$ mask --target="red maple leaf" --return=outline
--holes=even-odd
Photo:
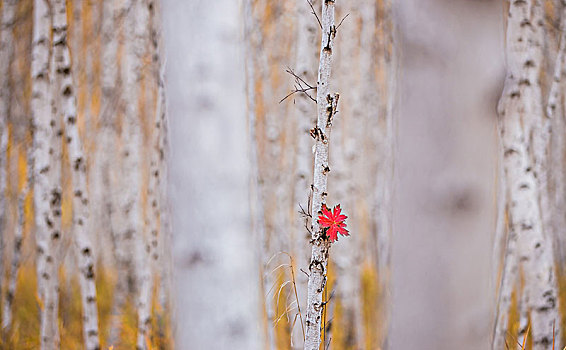
[[[339,204],[334,207],[332,211],[324,204],[322,206],[322,215],[319,215],[318,220],[321,227],[326,230],[326,234],[329,238],[332,243],[338,239],[338,233],[344,236],[349,236],[348,230],[346,229],[346,225],[345,220],[348,216],[341,214],[341,209]]]

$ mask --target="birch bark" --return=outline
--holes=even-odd
[[[34,198],[36,229],[38,289],[39,297],[41,301],[40,346],[42,350],[59,349],[59,344],[57,314],[58,300],[57,265],[55,252],[60,236],[60,202],[61,194],[59,186],[60,178],[60,139],[62,131],[60,123],[53,110],[55,105],[51,104],[50,87],[50,44],[51,16],[48,0],[35,0],[34,5],[34,18],[32,50],[32,106],[34,138],[33,147],[34,169]]]
[[[95,350],[100,348],[98,325],[98,314],[96,297],[94,254],[90,236],[89,204],[87,182],[87,159],[77,125],[76,86],[73,82],[73,78],[69,48],[67,42],[67,9],[65,0],[56,0],[52,3],[53,17],[53,24],[52,61],[54,73],[52,90],[58,107],[59,116],[65,121],[65,133],[71,171],[73,198],[73,237],[80,273],[79,278],[81,291],[82,307],[83,334],[86,349]]]
[[[3,77],[0,86],[0,291],[3,291],[4,277],[4,239],[6,232],[7,210],[6,206],[7,166],[8,130],[7,122],[9,118],[12,95],[10,87],[10,67],[14,54],[14,47],[13,28],[15,17],[15,10],[17,2],[14,0],[4,0],[2,4],[0,23],[0,76]]]
[[[546,140],[540,135],[543,118],[542,97],[540,87],[540,72],[542,60],[543,17],[539,2],[535,0],[521,0],[510,3],[507,30],[507,75],[504,89],[500,102],[500,128],[507,195],[509,199],[510,229],[509,245],[516,244],[519,262],[523,268],[525,281],[525,293],[521,299],[527,303],[526,308],[530,314],[533,338],[533,350],[546,349],[552,343],[554,323],[558,318],[556,282],[553,257],[553,242],[545,228],[545,221],[541,212],[542,208],[540,195],[544,195],[546,182],[537,179],[537,175],[541,176],[545,165]],[[529,149],[534,152],[531,156]]]
[[[327,176],[329,167],[328,158],[328,150],[332,123],[337,109],[339,94],[331,95],[330,90],[330,81],[333,47],[336,30],[334,23],[334,13],[335,3],[331,1],[323,1],[322,6],[321,22],[322,26],[322,34],[317,86],[317,116],[315,154],[313,177],[313,187],[311,217],[312,247],[311,259],[309,267],[310,274],[308,284],[307,310],[305,323],[306,331],[305,350],[315,350],[319,348],[321,337],[321,326],[323,306],[323,292],[325,288],[330,242],[323,237],[323,233],[316,218],[317,218],[325,201],[327,193]]]

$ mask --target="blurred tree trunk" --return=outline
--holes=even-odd
[[[163,23],[167,28],[167,95],[171,125],[171,144],[173,152],[170,159],[171,186],[170,191],[173,213],[174,240],[173,249],[176,272],[176,294],[183,297],[177,298],[177,347],[181,349],[200,348],[211,348],[262,349],[258,319],[260,303],[258,287],[258,269],[250,227],[249,209],[247,204],[249,171],[246,149],[247,145],[243,61],[244,57],[240,37],[241,14],[237,2],[228,0],[187,2],[183,0],[165,2]],[[201,35],[185,35],[190,32],[199,32]],[[187,81],[199,81],[199,84],[187,84]]]
[[[543,26],[544,21],[541,4],[536,0],[511,2],[507,27],[507,75],[499,109],[500,115],[500,129],[505,176],[509,206],[510,229],[508,247],[516,244],[518,257],[525,282],[521,299],[522,309],[529,313],[533,337],[533,349],[538,350],[547,349],[553,338],[553,326],[558,317],[553,241],[544,215],[548,215],[546,172],[548,148],[548,140],[544,126],[545,118],[543,113],[540,75],[543,63],[542,48],[544,35]],[[500,317],[497,321],[495,337],[505,334],[505,326]],[[526,331],[525,325],[521,325],[520,336]],[[509,274],[503,277],[509,280]]]
[[[12,98],[10,79],[11,75],[10,68],[14,55],[14,46],[13,27],[15,19],[16,0],[4,0],[2,4],[0,22],[0,75],[2,78],[0,85],[0,300],[4,300],[2,292],[4,284],[4,242],[6,234],[8,210],[6,204],[7,190],[7,164],[8,132],[8,123]]]
[[[322,314],[324,307],[323,292],[326,286],[328,258],[330,243],[324,236],[317,219],[323,205],[326,201],[327,191],[327,177],[329,166],[328,154],[331,128],[334,116],[337,111],[339,94],[330,94],[330,85],[331,67],[336,29],[334,23],[334,2],[323,2],[321,15],[322,33],[320,57],[317,84],[317,117],[313,180],[312,206],[311,211],[312,253],[309,268],[310,272],[308,286],[307,306],[305,323],[306,327],[306,336],[304,349],[315,350],[319,349],[321,338],[321,328]]]
[[[32,154],[31,150],[25,150],[26,164],[26,176],[21,189],[18,194],[17,203],[17,222],[14,230],[13,247],[13,251],[8,278],[6,296],[3,306],[2,328],[6,331],[10,331],[12,326],[13,318],[13,306],[16,290],[18,273],[21,261],[21,257],[23,240],[23,235],[25,227],[25,203],[33,183]]]
[[[98,314],[96,296],[94,254],[90,236],[89,203],[87,184],[87,157],[84,150],[84,143],[81,139],[77,125],[77,112],[76,99],[77,85],[73,83],[73,79],[70,54],[67,42],[67,9],[65,0],[55,0],[52,4],[52,10],[54,14],[53,23],[52,63],[54,72],[52,93],[56,96],[55,101],[58,107],[59,116],[65,121],[65,133],[71,171],[73,201],[73,238],[80,274],[80,283],[82,303],[83,336],[86,350],[95,350],[100,348],[98,325]]]
[[[137,345],[138,349],[146,349],[146,339],[149,335],[151,289],[147,239],[142,217],[142,200],[141,196],[143,164],[142,154],[143,146],[143,136],[140,103],[140,85],[143,78],[142,65],[148,42],[149,24],[147,0],[134,0],[130,2],[125,21],[124,54],[124,92],[125,116],[122,126],[122,141],[121,180],[125,189],[120,204],[120,211],[124,221],[121,233],[121,244],[123,249],[134,249],[133,270],[137,287],[136,308],[138,316]]]
[[[265,259],[270,259],[265,257],[264,244],[266,235],[265,218],[265,210],[263,202],[262,187],[260,183],[258,137],[257,92],[257,84],[256,79],[262,79],[257,76],[258,67],[257,57],[260,53],[261,37],[261,32],[258,28],[259,24],[254,15],[254,0],[244,0],[244,31],[246,46],[245,60],[246,74],[246,88],[248,123],[248,135],[251,141],[249,146],[250,166],[250,203],[251,225],[254,239],[259,248],[257,254],[257,262],[260,267],[261,291],[264,297],[270,289],[268,280],[265,276]],[[262,298],[265,317],[264,323],[264,349],[275,349],[274,327],[272,325],[274,311],[271,304]]]
[[[100,79],[101,91],[101,106],[99,111],[97,132],[95,136],[96,142],[94,146],[94,164],[90,173],[89,184],[92,201],[92,220],[96,223],[105,223],[96,229],[97,245],[102,246],[107,242],[111,243],[113,256],[117,260],[118,253],[116,223],[116,204],[113,183],[114,171],[116,160],[115,151],[117,135],[117,123],[120,106],[119,102],[121,94],[120,83],[118,79],[118,41],[120,25],[118,20],[121,9],[119,0],[104,0],[102,4],[101,37],[101,75]],[[103,254],[101,260],[104,262],[108,261]],[[96,254],[102,254],[103,249],[99,249]],[[125,285],[125,281],[117,282]]]

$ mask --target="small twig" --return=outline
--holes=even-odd
[[[311,214],[306,212],[306,211],[299,202],[299,206],[301,210],[298,212],[305,218],[311,218],[312,216]]]
[[[311,2],[309,1],[311,0],[306,0],[310,7],[311,7],[312,13],[316,18],[319,24],[321,30],[323,28],[322,25],[322,24],[317,14],[316,13],[314,8]]]
[[[292,91],[279,101],[280,104],[287,99],[287,98],[296,93],[303,93],[316,103],[316,99],[309,94],[308,95],[308,91],[312,90],[316,90],[316,86],[314,86],[305,81],[304,79],[294,72],[291,68],[287,67],[285,72],[293,76],[295,80],[294,90]]]
[[[339,23],[337,27],[336,26],[336,30],[341,26],[344,20],[348,17],[350,13],[349,13],[345,15]]]
[[[301,268],[300,271],[304,273],[307,277],[311,277],[310,276],[305,270]]]

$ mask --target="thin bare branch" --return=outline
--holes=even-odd
[[[312,13],[316,18],[318,22],[320,29],[322,29],[322,24],[311,2],[309,1],[311,0],[306,0],[310,7],[311,7]]]
[[[336,30],[338,30],[340,26],[341,26],[343,22],[350,14],[351,13],[349,13],[345,15],[341,20],[336,28]]]

